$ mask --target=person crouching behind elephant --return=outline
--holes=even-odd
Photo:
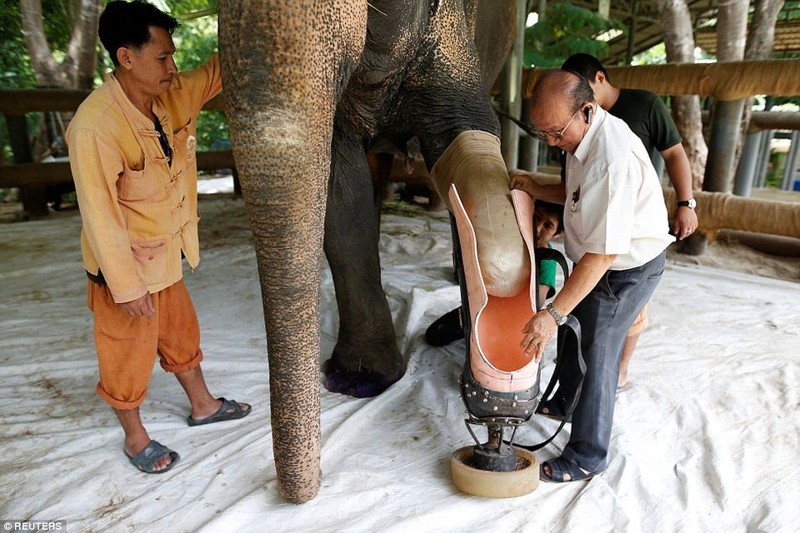
[[[551,248],[550,240],[563,232],[563,205],[535,199],[533,225],[536,248]],[[428,344],[439,347],[447,345],[460,339],[464,338],[464,328],[461,322],[462,307],[459,306],[441,316],[426,329],[425,338]],[[537,288],[539,305],[555,295],[556,288],[556,280],[557,262],[549,259],[545,259],[537,263]]]
[[[563,205],[541,200],[535,200],[533,221],[536,243],[536,248],[552,248],[550,241],[563,232]],[[548,298],[552,298],[556,292],[556,277],[557,265],[556,261],[545,259],[537,263],[537,283],[540,305],[544,303]]]
[[[649,156],[641,142],[624,122],[600,108],[587,81],[572,72],[552,71],[543,74],[532,89],[531,118],[542,139],[566,152],[566,181],[555,185],[539,185],[525,172],[517,172],[512,177],[511,187],[524,190],[535,198],[564,204],[565,253],[575,264],[571,275],[551,303],[533,316],[523,329],[522,348],[537,360],[571,312],[581,324],[581,346],[587,367],[580,399],[573,414],[570,439],[561,456],[542,463],[541,478],[555,483],[588,479],[606,469],[621,352],[627,331],[658,285],[664,269],[666,247],[675,240],[669,233],[663,194]],[[562,375],[556,397],[545,406],[550,414],[563,413],[577,386],[575,369],[566,368]],[[564,347],[567,354],[576,352],[574,337],[566,336]]]
[[[70,161],[82,222],[81,246],[88,279],[88,304],[94,315],[94,329],[100,377],[96,393],[113,407],[125,434],[124,452],[137,469],[147,473],[163,473],[175,466],[180,455],[150,437],[140,420],[139,408],[146,396],[157,352],[163,369],[176,375],[191,403],[190,426],[241,418],[250,413],[251,405],[211,396],[202,374],[199,326],[195,310],[182,278],[182,256],[194,270],[199,260],[196,169],[195,153],[196,117],[204,103],[222,90],[219,59],[215,56],[195,71],[178,74],[173,58],[175,48],[171,35],[178,24],[175,19],[143,1],[108,3],[99,20],[99,36],[116,70],[80,105],[67,131]]]

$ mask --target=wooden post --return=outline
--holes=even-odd
[[[503,111],[519,120],[522,104],[522,89],[521,85],[524,47],[524,35],[526,12],[526,0],[516,0],[516,17],[517,35],[512,49],[501,74],[501,96]],[[517,168],[519,143],[519,127],[509,119],[501,117],[501,153],[508,169]]]
[[[792,190],[794,181],[796,179],[796,175],[800,150],[800,132],[797,131],[793,131],[791,137],[791,144],[787,156],[784,168],[782,187],[783,190]]]
[[[523,132],[520,137],[519,146],[518,168],[534,172],[538,171],[538,140],[535,138]],[[522,104],[522,115],[521,120],[527,123],[530,112],[530,99],[526,98]]]
[[[774,130],[766,130],[761,132],[761,138],[759,152],[759,158],[756,169],[756,180],[754,185],[757,187],[764,187],[766,180],[766,176],[768,169],[769,161],[771,153],[771,146],[774,135]]]
[[[6,114],[5,117],[15,164],[28,163],[33,162],[26,119],[25,115],[16,115]],[[24,210],[29,218],[42,218],[48,216],[49,212],[46,199],[46,186],[42,185],[20,187],[21,198]]]
[[[762,135],[760,131],[749,132],[746,136],[744,145],[737,170],[734,183],[734,194],[740,196],[750,196],[755,179],[756,169],[759,157],[760,140]]]
[[[704,179],[703,190],[710,192],[730,192],[730,182],[734,167],[736,147],[738,139],[744,100],[736,100],[734,101],[716,101],[713,115],[707,162]]]

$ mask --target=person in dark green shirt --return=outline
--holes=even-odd
[[[693,196],[691,167],[681,142],[681,138],[667,108],[658,96],[650,91],[631,89],[618,89],[610,83],[607,71],[598,59],[589,54],[580,53],[571,55],[562,65],[560,69],[575,73],[588,81],[594,92],[596,101],[605,110],[624,121],[641,140],[651,157],[655,148],[663,157],[668,175],[676,194],[677,208],[674,219],[670,225],[673,234],[678,240],[685,239],[695,231],[698,225]],[[628,368],[640,334],[647,325],[646,305],[629,332],[621,357],[619,387],[626,387],[628,383]]]

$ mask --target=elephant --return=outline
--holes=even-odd
[[[276,469],[282,495],[291,502],[302,503],[314,498],[320,487],[320,360],[319,313],[321,254],[324,249],[334,281],[340,324],[336,346],[325,366],[325,385],[330,391],[365,397],[377,395],[404,376],[405,363],[397,345],[391,314],[381,284],[378,248],[380,195],[374,193],[366,151],[375,140],[389,139],[402,149],[415,136],[429,170],[462,132],[477,131],[497,140],[500,130],[488,93],[515,38],[516,16],[514,0],[269,0],[223,0],[219,2],[219,38],[226,104],[235,161],[254,238],[268,347],[271,418]],[[481,186],[466,192],[467,202],[482,203]],[[502,164],[498,143],[487,157]],[[502,194],[508,196],[508,176],[503,164]],[[443,182],[453,181],[446,169],[438,173]]]

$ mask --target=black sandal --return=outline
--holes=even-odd
[[[586,472],[576,464],[562,457],[558,457],[542,463],[540,470],[540,479],[548,482],[559,483],[589,480],[600,472]],[[550,475],[546,474],[545,467],[549,467],[550,471]]]

